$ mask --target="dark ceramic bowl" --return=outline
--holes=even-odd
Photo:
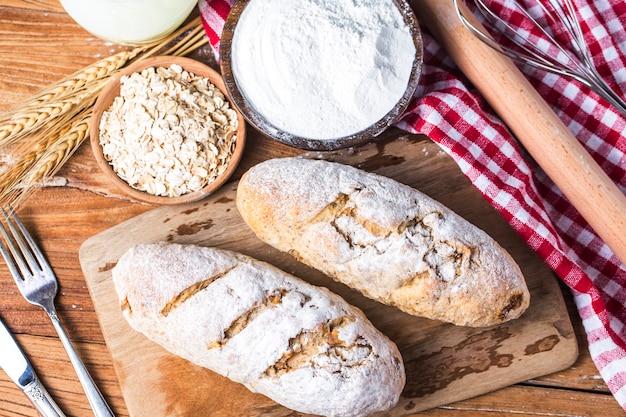
[[[254,105],[243,95],[238,86],[232,67],[232,42],[239,18],[250,0],[237,0],[231,10],[224,27],[220,43],[221,70],[225,86],[234,104],[248,122],[266,136],[298,149],[325,151],[351,147],[361,145],[372,140],[390,126],[403,114],[411,100],[418,85],[423,63],[423,48],[421,30],[414,13],[407,0],[394,0],[395,3],[411,33],[416,51],[407,85],[403,94],[396,104],[384,117],[362,130],[346,136],[332,139],[321,139],[309,138],[295,135],[280,129],[270,122],[256,110]]]

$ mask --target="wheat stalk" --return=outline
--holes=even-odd
[[[186,55],[208,42],[199,18],[194,19],[161,41],[110,56],[84,68],[43,89],[26,100],[16,108],[0,116],[0,148],[9,161],[0,166],[0,204],[5,205],[9,203],[16,207],[27,196],[36,185],[42,185],[58,171],[88,136],[92,108],[100,91],[112,76],[134,59],[140,60],[156,54]],[[174,46],[169,45],[176,40]]]
[[[73,84],[68,78],[61,82],[29,99],[18,108],[0,117],[0,147],[4,146],[19,140],[32,133],[59,117],[64,115],[77,107],[83,107],[93,99],[106,84],[110,76],[119,69],[122,62],[127,63],[129,58],[136,54],[123,54],[124,60],[120,55],[115,70],[110,67],[100,72],[98,77],[84,77],[84,75],[93,74],[89,71],[82,76],[75,76]]]
[[[77,107],[83,106],[88,101],[89,97],[93,97],[98,91],[88,91],[66,97],[34,108],[26,108],[19,112],[16,112],[13,117],[7,120],[0,127],[0,146],[4,146],[15,142],[37,130],[43,128],[52,120],[63,116]]]
[[[196,26],[189,31],[182,39],[169,49],[163,52],[164,55],[170,55],[183,56],[197,49],[208,42],[208,38],[205,34],[202,26]]]
[[[51,102],[56,99],[67,97],[79,91],[89,88],[92,82],[104,79],[114,72],[120,69],[129,61],[147,48],[145,47],[138,47],[129,51],[123,51],[105,58],[85,67],[49,86],[41,90],[21,103],[18,107],[0,116],[0,123],[14,116],[13,115],[26,109],[36,109]]]
[[[62,166],[77,149],[88,135],[91,115],[90,109],[85,109],[72,118],[71,122],[54,135],[43,137],[34,148],[26,149],[25,144],[19,144],[13,153],[21,156],[14,165],[9,166],[0,177],[0,200],[12,200],[11,204],[17,205],[38,185],[43,185],[45,181],[55,175]]]
[[[51,177],[55,175],[62,166],[74,153],[88,135],[91,117],[91,112],[87,111],[72,126],[57,142],[54,146],[49,148],[33,166],[29,175],[24,178],[23,183],[25,184],[39,182]]]
[[[0,184],[0,201],[22,189],[20,185],[35,164],[41,156],[62,138],[72,129],[72,125],[66,125],[54,135],[46,136],[42,136],[38,142],[30,141],[26,143],[19,143],[12,147],[6,169],[2,173]]]
[[[195,38],[199,33],[204,35],[203,27],[200,18],[197,17],[182,27],[165,39],[156,43],[147,51],[141,56],[141,60],[157,53],[164,55],[183,55],[179,49],[188,43],[190,38]],[[183,34],[184,36],[168,49],[163,49],[169,46],[172,40],[181,37]],[[204,42],[198,43],[197,48],[208,42],[208,38],[204,36],[206,38]],[[184,54],[187,54],[193,50],[189,48],[185,48],[186,50]]]

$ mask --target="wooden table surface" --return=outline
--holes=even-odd
[[[59,314],[86,365],[118,416],[129,415],[79,262],[78,252],[82,243],[96,234],[155,207],[130,202],[105,181],[98,171],[90,149],[86,142],[61,170],[52,185],[37,191],[20,207],[18,212],[41,246],[58,276],[60,287],[57,303]],[[95,38],[77,25],[65,12],[57,0],[1,0],[0,8],[0,111],[8,110],[43,87],[99,59],[120,51],[125,48]],[[562,287],[579,344],[579,358],[570,368],[474,398],[441,407],[417,414],[427,416],[492,416],[496,415],[621,416],[625,413],[613,398],[590,358],[583,329],[568,289]],[[50,323],[42,310],[27,303],[18,292],[5,267],[0,265],[0,315],[22,344],[43,382],[68,416],[88,416],[92,414],[81,387]],[[245,156],[235,176],[239,176],[244,169],[268,157],[295,155],[298,151],[269,140],[250,130]],[[0,416],[37,416],[34,408],[4,373],[0,371]],[[199,58],[211,63],[211,53],[205,48],[196,53]],[[407,134],[391,128],[385,136],[401,138]],[[410,138],[425,141],[429,138]]]

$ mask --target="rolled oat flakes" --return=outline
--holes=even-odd
[[[168,67],[150,68],[122,77],[120,81],[120,94],[103,114],[100,123],[100,141],[105,157],[117,175],[132,187],[153,195],[175,197],[199,190],[216,179],[227,167],[236,145],[237,115],[220,90],[207,79],[186,71],[179,64]]]

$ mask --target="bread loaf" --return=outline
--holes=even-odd
[[[302,262],[359,291],[366,296],[415,315],[466,326],[489,326],[517,318],[527,309],[530,297],[523,275],[512,257],[483,231],[474,226],[435,200],[412,188],[385,177],[337,163],[296,157],[269,160],[252,167],[240,180],[237,191],[237,206],[243,218],[260,239],[280,250],[290,253]]]
[[[402,359],[395,344],[377,330],[360,311],[326,289],[313,286],[270,265],[234,252],[198,246],[163,243],[147,243],[134,246],[122,256],[111,272],[125,318],[132,327],[174,354],[245,385],[251,390],[265,395],[288,408],[304,413],[332,416],[362,416],[394,407],[406,382]]]

